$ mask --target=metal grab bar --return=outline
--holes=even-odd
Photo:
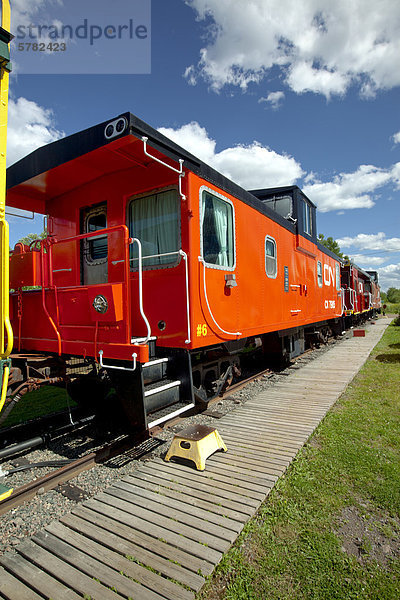
[[[165,253],[161,253],[152,255],[142,256],[142,261],[147,259],[178,255],[182,256],[185,262],[185,274],[186,296],[187,327],[187,339],[185,340],[185,344],[189,344],[191,341],[191,333],[190,310],[189,283],[188,270],[188,254],[181,249],[178,251],[174,251]],[[117,261],[112,261],[112,264],[115,265],[123,261],[119,260]],[[135,261],[139,261],[139,258],[131,258],[129,262]]]
[[[133,353],[132,355],[133,363],[133,368],[121,367],[110,365],[105,365],[103,362],[103,350],[100,350],[99,353],[100,360],[99,361],[101,367],[103,368],[110,369],[127,371],[132,372],[136,370],[136,365],[137,353]]]
[[[145,260],[151,258],[156,258],[168,256],[177,255],[181,253],[182,251],[180,250],[178,251],[169,252],[165,253],[162,253],[151,255],[142,256],[142,260]],[[122,260],[118,260],[116,261],[112,261],[112,265],[115,265],[125,261]],[[139,259],[134,257],[129,259],[129,262],[136,261],[140,260]],[[159,266],[157,265],[151,265],[154,266]]]
[[[186,341],[185,339],[185,344],[189,344],[191,341],[191,334],[190,311],[190,306],[189,287],[188,264],[188,257],[186,253],[181,249],[179,253],[183,258],[185,262],[185,275],[186,295],[186,299],[187,321],[187,327],[188,335]]]
[[[203,286],[206,303],[209,313],[214,323],[220,331],[221,331],[225,334],[232,336],[239,336],[243,334],[240,332],[230,332],[223,329],[216,321],[211,310],[208,299],[206,285],[206,267],[204,259],[200,256],[198,258],[199,262],[203,264]]]
[[[136,243],[138,246],[138,272],[139,294],[139,310],[145,324],[147,328],[147,337],[138,339],[139,340],[132,343],[137,343],[141,345],[147,344],[151,336],[151,328],[148,320],[144,312],[143,307],[143,297],[142,274],[142,246],[140,240],[137,238],[133,238],[130,243]]]
[[[164,166],[175,172],[179,174],[179,193],[182,200],[186,200],[186,195],[183,194],[182,189],[181,181],[185,174],[183,170],[183,166],[184,160],[182,159],[178,159],[179,165],[180,163],[180,168],[178,169],[167,163],[150,154],[147,150],[147,145],[148,137],[142,135],[142,139],[144,147],[144,154],[155,161]]]
[[[60,333],[57,326],[48,311],[46,304],[46,298],[45,296],[46,292],[44,276],[44,248],[47,240],[41,240],[40,245],[41,276],[41,291],[42,303],[43,309],[50,322],[50,323],[56,334],[58,345],[58,353],[61,357],[62,349],[62,342]],[[56,308],[58,313],[58,305],[56,301]],[[50,253],[49,255],[49,264],[50,262]],[[21,341],[19,337],[19,345]]]

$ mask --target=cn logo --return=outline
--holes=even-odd
[[[334,271],[333,267],[329,266],[328,264],[324,264],[324,282],[326,286],[331,286],[329,285],[335,286],[335,278]]]

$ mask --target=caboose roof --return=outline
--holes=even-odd
[[[276,196],[282,196],[283,194],[287,194],[293,197],[297,194],[299,194],[305,198],[306,198],[309,203],[312,207],[316,208],[316,206],[297,185],[292,185],[290,186],[285,186],[270,188],[264,188],[260,189],[250,190],[249,189],[250,193],[254,195],[261,200],[272,198]]]
[[[46,201],[55,198],[71,190],[105,175],[123,170],[132,166],[132,162],[145,165],[142,137],[147,136],[149,146],[161,157],[167,157],[177,163],[180,158],[184,160],[184,170],[192,172],[261,212],[294,233],[294,225],[263,204],[259,199],[202,161],[131,113],[125,113],[114,118],[39,148],[7,169],[7,205],[44,214],[46,213]],[[128,125],[122,133],[111,139],[105,138],[105,129],[109,123],[125,117]]]

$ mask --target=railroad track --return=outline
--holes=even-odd
[[[43,493],[69,481],[83,472],[91,469],[98,464],[105,463],[111,459],[119,459],[119,466],[126,461],[138,458],[149,452],[157,446],[159,441],[156,437],[164,428],[170,428],[184,421],[186,417],[177,417],[164,424],[164,427],[156,427],[149,431],[149,440],[139,440],[131,435],[124,435],[113,441],[105,444],[99,448],[76,459],[71,461],[67,464],[19,487],[14,489],[11,495],[0,503],[0,515],[4,515],[10,510],[34,498],[39,492]],[[262,378],[271,378],[278,375],[286,376],[292,371],[299,368],[298,362],[303,363],[313,359],[314,350],[310,349],[298,357],[297,361],[282,371],[273,371],[269,369],[264,369],[249,376],[231,385],[222,393],[211,400],[208,404],[209,408],[221,401],[225,400],[251,383]],[[197,415],[205,409],[198,408]]]
[[[50,472],[43,476],[13,490],[12,494],[0,503],[0,515],[1,515],[31,499],[40,491],[41,493],[55,488],[59,485],[67,482],[83,472],[92,468],[97,464],[103,463],[117,457],[125,457],[125,460],[131,460],[140,456],[152,450],[157,443],[152,440],[145,440],[138,444],[138,440],[129,435],[126,435],[93,451],[75,460],[71,460],[68,464]],[[124,458],[119,461],[122,463]]]

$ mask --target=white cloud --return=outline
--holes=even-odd
[[[285,185],[291,185],[304,174],[299,163],[293,157],[283,154],[279,154],[256,141],[249,145],[239,145],[227,148],[220,152],[216,152],[216,142],[210,138],[206,130],[194,121],[178,129],[168,128],[160,128],[159,131],[246,189],[255,189],[261,187],[269,187]]]
[[[396,264],[392,264],[379,268],[378,271],[379,282],[381,289],[386,290],[390,287],[400,288],[400,263]]]
[[[347,236],[336,240],[341,248],[356,248],[364,250],[373,251],[400,252],[400,238],[392,237],[394,238],[387,238],[385,232],[379,232],[376,234],[367,234],[361,233],[354,237]]]
[[[400,181],[400,162],[389,169],[384,169],[376,167],[372,165],[361,165],[354,173],[343,173],[336,175],[330,182],[322,182],[318,180],[315,174],[311,173],[305,178],[306,184],[304,187],[304,191],[317,206],[321,212],[326,212],[334,210],[343,210],[361,208],[372,208],[375,204],[373,193],[385,184],[392,183],[398,184]]]
[[[396,133],[393,136],[393,140],[396,144],[399,143],[400,143],[400,131]]]
[[[281,104],[285,97],[285,95],[283,91],[277,91],[275,92],[270,92],[267,97],[263,97],[258,100],[259,103],[265,102],[270,104],[271,105],[272,109],[277,110],[276,109],[280,108]]]
[[[36,103],[21,97],[16,100],[10,99],[8,109],[7,158],[7,165],[12,164],[37,148],[61,138],[64,134],[55,128],[54,123],[53,114],[51,110],[43,108]]]
[[[373,96],[378,89],[388,89],[400,85],[400,71],[397,66],[400,53],[400,3],[392,0],[344,0],[304,0],[298,3],[291,0],[248,0],[242,3],[235,0],[186,0],[187,4],[196,12],[198,20],[208,20],[208,44],[201,50],[199,64],[188,67],[185,74],[193,85],[200,76],[208,81],[216,92],[228,83],[245,89],[250,82],[259,82],[273,66],[278,66],[291,89],[298,93],[309,91],[322,94],[328,97],[333,94],[344,94],[352,84],[356,84],[364,97]]]
[[[367,270],[372,270],[378,266],[384,264],[382,263],[387,262],[387,258],[376,256],[369,256],[361,254],[350,254],[350,258],[354,263]]]

